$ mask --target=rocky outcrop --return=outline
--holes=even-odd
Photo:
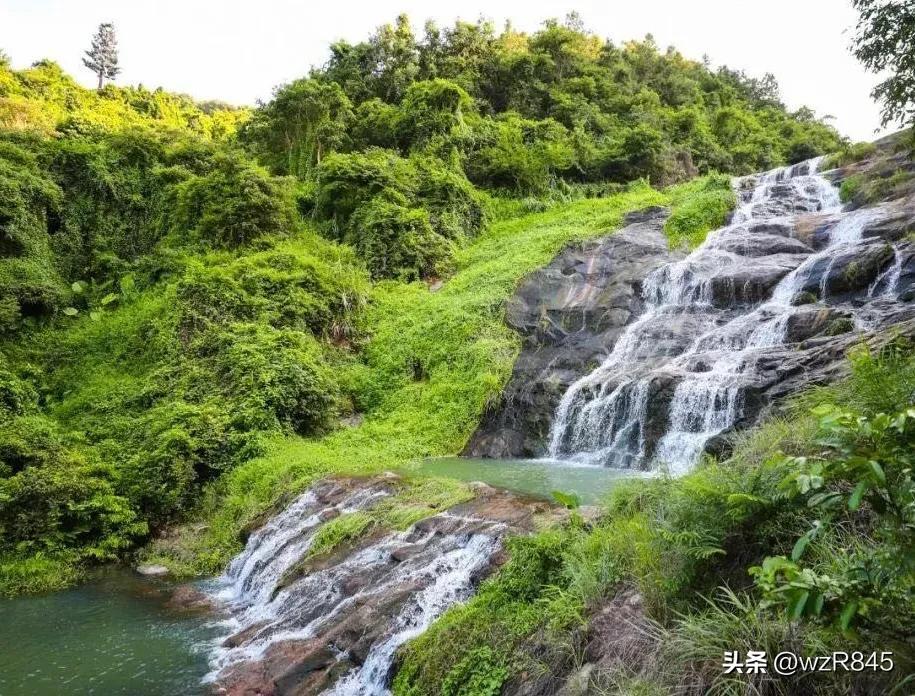
[[[506,322],[522,335],[522,351],[515,363],[512,376],[498,406],[486,414],[480,427],[466,447],[465,454],[472,456],[497,457],[541,455],[555,409],[566,390],[586,370],[599,364],[613,346],[622,329],[642,312],[641,284],[648,273],[680,254],[669,252],[662,227],[668,213],[665,208],[651,208],[628,216],[623,229],[612,235],[574,245],[564,250],[549,265],[526,278],[507,305]],[[661,329],[657,340],[671,340],[671,329]]]
[[[502,696],[589,696],[602,693],[615,693],[608,678],[621,673],[634,676],[650,669],[658,656],[660,646],[658,625],[649,618],[641,594],[634,589],[622,587],[616,595],[591,610],[584,630],[576,638],[583,649],[576,655],[583,661],[579,664],[553,664],[554,671],[531,671],[509,681],[502,689]],[[530,646],[530,648],[548,651],[548,646]]]

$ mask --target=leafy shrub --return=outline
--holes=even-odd
[[[354,217],[352,223],[352,232],[344,236],[344,240],[354,245],[358,254],[366,260],[375,278],[396,277],[409,280],[439,274],[454,250],[448,241],[433,230],[428,211],[421,208],[410,208],[377,198],[362,206]]]
[[[508,673],[500,658],[490,647],[484,646],[470,651],[460,662],[451,669],[442,681],[442,696],[497,696],[502,690],[502,686],[508,677]]]
[[[210,172],[203,175],[194,175],[177,185],[175,209],[171,218],[171,225],[177,236],[195,240],[214,247],[233,248],[267,236],[282,236],[294,230],[295,216],[291,189],[284,181],[269,176],[265,170],[235,155],[217,157]]]
[[[853,175],[844,179],[841,184],[839,193],[840,199],[843,203],[848,203],[856,199],[862,189],[864,182],[861,176]]]
[[[5,419],[21,415],[36,409],[38,402],[38,394],[31,382],[20,378],[3,367],[0,362],[0,415]],[[0,353],[0,360],[4,359]]]
[[[346,230],[350,219],[360,207],[380,194],[391,200],[406,202],[412,199],[416,191],[415,171],[408,161],[392,151],[373,147],[362,154],[334,154],[324,160],[316,173],[318,188],[316,203],[316,213],[322,217],[333,219],[339,231]]]
[[[474,148],[466,157],[465,166],[471,181],[492,187],[508,189],[518,193],[544,193],[559,175],[573,165],[574,153],[566,128],[552,119],[537,121],[525,119],[516,113],[507,113],[494,120],[483,123],[474,139]]]
[[[338,84],[310,79],[299,79],[277,89],[272,100],[256,112],[251,120],[243,126],[241,133],[242,140],[263,154],[269,166],[277,173],[304,177],[328,155],[342,147],[347,141],[347,129],[352,126],[352,103]]]
[[[821,430],[819,442],[825,453],[815,459],[796,458],[789,463],[793,470],[783,483],[791,496],[800,496],[821,515],[809,531],[797,540],[789,560],[781,556],[767,558],[752,570],[761,589],[771,601],[785,604],[791,618],[831,616],[846,630],[859,614],[869,621],[905,625],[908,621],[897,612],[906,605],[915,577],[915,515],[915,483],[912,476],[912,453],[915,442],[915,410],[908,408],[900,412],[857,415],[825,404],[817,409]],[[808,545],[839,522],[845,514],[856,514],[862,506],[876,514],[873,547],[861,549],[839,565],[838,573],[819,573],[799,563]]]
[[[458,84],[442,79],[412,83],[408,88],[400,105],[401,121],[401,138],[412,147],[421,147],[436,136],[460,135],[457,131],[463,128],[469,130],[464,121],[464,114],[472,111],[473,103],[469,95]]]
[[[195,346],[196,353],[205,359],[210,358],[213,372],[202,377],[191,389],[212,390],[214,386],[238,405],[233,420],[244,429],[274,429],[285,426],[296,432],[307,434],[321,430],[335,413],[338,396],[336,384],[321,359],[321,350],[314,338],[301,332],[256,325],[234,325],[225,330],[211,331],[201,337]]]
[[[259,320],[276,327],[294,328],[337,339],[352,337],[356,315],[365,303],[368,290],[368,277],[352,250],[329,243],[312,234],[303,234],[265,250],[222,262],[203,263],[191,262],[177,285],[177,298],[180,304],[182,329],[189,337],[210,323],[226,323]]]
[[[442,272],[448,268],[454,251],[453,242],[476,234],[483,225],[483,209],[480,197],[462,174],[438,160],[427,156],[405,159],[390,151],[373,149],[361,154],[334,155],[326,159],[318,169],[316,212],[331,221],[335,236],[355,247],[360,256],[365,258],[373,276],[377,278],[422,278]]]
[[[822,166],[826,170],[845,166],[865,160],[873,156],[877,152],[877,148],[875,144],[868,142],[860,142],[846,145],[839,151],[827,157]]]
[[[54,552],[78,546],[82,556],[108,561],[146,532],[146,526],[138,520],[126,499],[116,494],[110,469],[91,462],[65,446],[53,424],[42,416],[23,416],[7,422],[0,431],[0,552],[35,553],[41,551]]]
[[[795,139],[788,143],[786,154],[787,164],[793,164],[811,159],[824,153],[823,147],[808,137],[795,138]]]
[[[0,293],[3,303],[0,331],[10,331],[16,329],[23,316],[48,315],[60,308],[66,293],[64,284],[57,270],[46,229],[48,218],[57,215],[61,197],[61,190],[40,168],[34,155],[27,149],[14,143],[0,140]]]

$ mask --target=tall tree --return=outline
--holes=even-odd
[[[869,70],[890,75],[873,89],[872,96],[883,103],[882,120],[883,127],[895,121],[902,125],[915,123],[915,3],[911,0],[898,1],[878,0],[852,0],[852,4],[860,13],[852,48],[855,55]]]
[[[271,167],[281,173],[305,177],[313,168],[321,163],[323,157],[343,145],[353,118],[351,103],[338,83],[305,78],[297,80],[278,89],[272,102],[262,106],[243,130],[243,138],[271,155],[266,157]]]
[[[105,79],[113,80],[119,73],[117,41],[113,25],[109,23],[102,23],[92,39],[90,48],[83,59],[83,64],[98,76],[98,90],[103,87]]]

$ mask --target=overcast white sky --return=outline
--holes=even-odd
[[[362,40],[377,26],[406,11],[419,31],[425,19],[432,18],[444,26],[459,18],[472,21],[482,15],[496,21],[498,28],[509,17],[516,28],[532,32],[548,17],[561,17],[574,8],[594,32],[618,42],[652,33],[661,47],[673,44],[687,56],[698,60],[707,53],[715,65],[723,64],[755,74],[775,73],[784,99],[792,109],[805,103],[821,115],[832,114],[840,131],[856,140],[872,139],[879,124],[878,109],[868,96],[877,78],[865,72],[847,50],[856,16],[847,0],[581,0],[539,3],[528,0],[463,0],[459,3],[412,0],[310,0],[0,0],[0,45],[20,68],[45,57],[55,60],[89,86],[95,81],[79,60],[99,22],[113,21],[119,37],[122,72],[119,83],[140,83],[188,93],[200,99],[219,99],[245,105],[270,96],[273,86],[303,75],[310,66],[326,61],[328,44],[336,39]]]

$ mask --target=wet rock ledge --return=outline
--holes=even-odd
[[[506,322],[522,336],[522,349],[500,401],[485,416],[463,454],[494,458],[543,456],[547,452],[549,431],[556,409],[569,385],[593,371],[610,352],[622,331],[642,314],[641,286],[650,271],[682,256],[668,250],[662,230],[667,211],[654,207],[629,216],[620,232],[563,250],[548,266],[526,277],[507,307]],[[878,203],[881,215],[863,226],[861,242],[827,254],[808,267],[803,286],[791,302],[800,308],[789,320],[784,343],[759,351],[753,372],[747,372],[736,429],[751,426],[780,406],[784,398],[812,385],[829,383],[848,372],[847,352],[863,342],[876,348],[896,336],[915,338],[915,184],[900,197]],[[721,325],[764,304],[779,281],[825,247],[841,216],[805,209],[793,211],[793,226],[777,220],[748,224],[746,233],[720,240],[720,251],[734,257],[719,267],[701,269],[702,258],[694,262],[710,279],[710,298]],[[694,321],[694,313],[687,308],[663,317],[646,331],[643,364],[682,354],[708,327]],[[647,463],[657,442],[670,426],[670,404],[683,371],[661,370],[652,381],[645,424]],[[706,370],[717,359],[713,351],[697,354],[689,369],[696,373]],[[729,450],[730,430],[709,441],[707,449],[722,456]],[[773,185],[770,206],[789,207],[788,191]],[[836,170],[833,180],[848,173]]]

